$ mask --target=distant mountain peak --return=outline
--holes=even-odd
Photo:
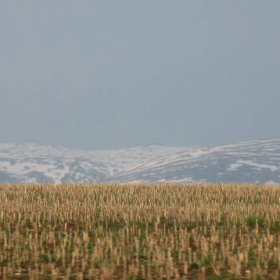
[[[77,150],[66,148],[45,143],[28,141],[24,142],[0,144],[0,182],[53,182],[57,183],[76,182],[129,182],[133,181],[146,182],[182,181],[191,182],[254,182],[263,184],[269,182],[280,183],[280,139],[264,139],[216,146],[194,147],[172,147],[156,144],[132,148],[99,151]]]

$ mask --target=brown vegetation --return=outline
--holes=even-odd
[[[139,185],[135,184],[87,185],[83,184],[63,185],[0,185],[0,279],[160,279],[280,279],[280,187],[276,185],[272,186],[241,185],[235,184],[204,184],[198,185],[176,184],[159,184]]]

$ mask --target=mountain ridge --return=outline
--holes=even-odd
[[[267,139],[263,140],[245,141],[222,145],[198,147],[172,147],[161,145],[155,145],[109,150],[76,150],[60,146],[56,146],[40,142],[0,143],[0,182],[16,183],[27,182],[61,183],[74,182],[161,182],[174,181],[179,182],[183,181],[188,182],[253,182],[257,183],[280,182],[280,139]]]

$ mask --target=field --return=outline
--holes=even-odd
[[[134,184],[88,185],[84,184],[62,185],[0,185],[0,279],[138,279],[256,279],[280,279],[280,186],[276,185],[267,186],[227,184],[204,184],[198,185],[176,184],[154,184],[140,185]]]

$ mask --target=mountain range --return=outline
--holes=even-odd
[[[280,182],[280,139],[232,143],[226,145],[203,147],[171,147],[160,145],[142,146],[133,148],[99,151],[77,150],[40,143],[6,143],[0,144],[0,182],[11,183],[36,182],[49,183],[84,182],[167,182],[171,181],[182,182],[252,182],[262,184]]]

